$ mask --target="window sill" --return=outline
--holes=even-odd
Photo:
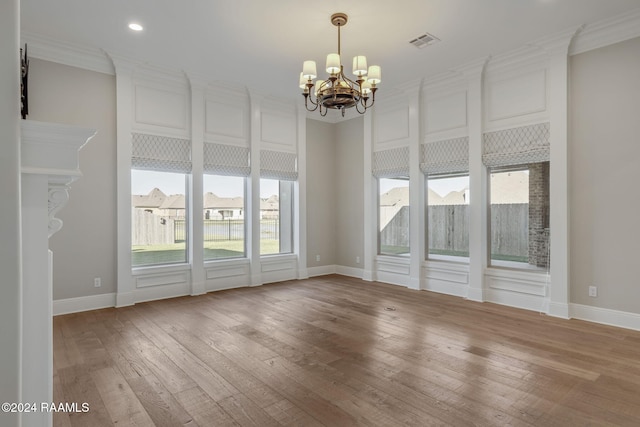
[[[249,265],[250,263],[249,259],[245,257],[239,257],[235,258],[228,258],[205,260],[204,263],[204,268],[214,268],[220,266]]]
[[[164,265],[150,266],[136,267],[132,268],[132,276],[139,276],[151,274],[180,271],[186,271],[191,270],[191,264],[172,264]]]
[[[488,266],[488,268],[503,269],[523,271],[527,272],[540,273],[547,273],[547,268],[539,267],[529,264],[522,262],[511,261],[491,260],[491,265]]]
[[[298,256],[294,253],[286,253],[284,254],[273,254],[261,255],[260,258],[261,262],[274,260],[275,261],[280,260],[284,260],[293,259],[297,260]]]
[[[468,265],[470,261],[469,257],[452,256],[446,255],[430,255],[425,261],[429,263],[431,262],[442,263],[450,263],[457,264]]]

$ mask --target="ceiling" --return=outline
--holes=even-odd
[[[625,13],[640,7],[640,0],[326,0],[311,2],[293,0],[21,0],[21,31],[60,41],[95,48],[178,70],[207,75],[210,79],[240,83],[265,93],[290,97],[299,96],[298,79],[303,60],[315,59],[320,73],[327,53],[337,51],[337,29],[328,21],[333,12],[346,12],[350,21],[342,30],[343,65],[350,74],[352,55],[366,54],[370,65],[379,64],[382,68],[381,95],[386,87],[395,87],[406,81],[437,74],[476,59],[509,51],[541,37]],[[408,41],[425,32],[438,37],[442,42],[420,49],[411,46]],[[144,25],[144,31],[136,33],[126,27],[132,20]]]

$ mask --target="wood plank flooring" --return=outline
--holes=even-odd
[[[540,314],[487,303],[476,303],[454,297],[333,275],[323,277],[152,302],[119,309],[107,309],[54,317],[54,401],[90,403],[89,413],[55,413],[54,426],[389,426],[562,426],[640,426],[640,332],[579,321],[555,319]]]

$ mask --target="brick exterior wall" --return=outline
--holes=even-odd
[[[529,264],[544,268],[549,267],[549,180],[549,162],[529,164]]]

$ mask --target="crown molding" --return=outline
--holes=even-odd
[[[452,69],[440,73],[425,77],[422,84],[422,90],[431,91],[429,90],[437,89],[441,87],[451,85],[456,83],[465,82],[464,76],[454,69]]]
[[[567,56],[571,44],[576,35],[584,28],[584,24],[580,26],[573,28],[535,40],[529,44],[538,47],[544,50],[548,55],[560,55]]]
[[[578,54],[640,36],[640,8],[631,12],[587,25],[578,33],[569,49],[569,55],[574,55]]]
[[[111,75],[115,75],[115,71],[114,66],[108,56],[103,50],[96,48],[92,48],[72,43],[56,41],[34,33],[21,32],[21,42],[28,45],[28,53],[30,57],[79,68]]]

